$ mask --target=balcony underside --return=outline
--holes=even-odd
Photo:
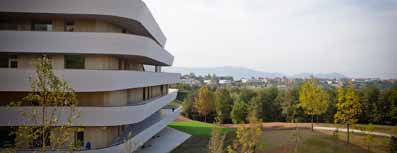
[[[111,21],[116,24],[124,25],[125,28],[134,28],[137,26],[134,26],[137,22],[143,26],[150,34],[153,38],[163,46],[165,43],[166,39],[160,28],[149,11],[145,4],[140,0],[83,0],[85,1],[77,0],[69,0],[65,1],[61,0],[37,0],[33,1],[19,0],[15,0],[11,1],[0,1],[0,12],[8,13],[20,13],[42,15],[76,15],[90,17],[95,17],[99,19],[105,19]]]
[[[140,105],[131,105],[116,107],[76,107],[76,113],[80,113],[80,117],[73,120],[72,125],[75,126],[111,126],[126,125],[140,122],[144,120],[150,116],[157,111],[165,106],[175,99],[177,94],[177,90],[170,90],[170,93],[167,95],[149,100],[139,104]],[[29,126],[38,125],[42,125],[41,117],[35,121],[26,117],[23,112],[30,113],[34,110],[41,110],[42,107],[0,107],[0,126],[16,126],[25,125]],[[70,109],[66,108],[58,107],[59,108],[47,107],[47,115],[49,119],[52,112],[54,111],[62,115],[56,116],[59,120],[55,125],[64,125],[67,121],[70,113]],[[38,111],[37,115],[41,116],[41,111]]]
[[[137,153],[161,153],[170,152],[189,138],[191,135],[185,133],[172,128],[166,127],[161,131],[153,138],[144,144],[145,147],[140,149],[135,152]]]
[[[146,37],[128,34],[116,33],[83,32],[50,32],[28,31],[0,31],[0,52],[21,53],[40,53],[69,54],[87,54],[110,55],[121,56],[138,60],[145,64],[164,66],[168,66],[172,65],[174,57],[168,52],[152,40]]]
[[[144,87],[178,83],[180,80],[179,78],[180,74],[173,73],[153,72],[128,71],[112,70],[75,70],[65,69],[63,70],[54,70],[55,74],[60,77],[63,77],[76,92],[92,92],[111,91],[127,89],[134,88],[140,88]],[[31,69],[18,69],[0,68],[0,91],[9,92],[31,92],[31,83],[29,79],[31,77],[35,77],[35,70]]]

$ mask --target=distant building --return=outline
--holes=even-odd
[[[226,85],[227,84],[231,84],[233,82],[230,80],[219,80],[219,84]]]
[[[209,85],[216,85],[217,83],[217,81],[215,80],[204,80],[204,82],[203,80],[204,84]]]
[[[181,82],[182,84],[186,84],[190,86],[190,87],[197,86],[201,86],[202,84],[200,81],[192,78],[188,78],[186,79],[182,79]]]

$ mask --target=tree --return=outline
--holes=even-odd
[[[295,122],[295,118],[297,114],[299,107],[298,109],[299,99],[299,89],[296,87],[291,87],[293,88],[282,91],[279,92],[277,97],[276,100],[281,105],[282,111],[281,113],[285,116],[286,116],[286,120],[290,122]]]
[[[311,116],[312,132],[313,130],[313,121],[314,115],[318,115],[322,114],[326,112],[329,104],[329,97],[327,92],[321,88],[320,87],[317,80],[313,78],[306,80],[305,81],[301,86],[299,95],[299,99],[300,103],[299,106],[303,108],[305,114],[311,115]]]
[[[378,88],[373,84],[369,85],[366,86],[366,87],[362,89],[360,93],[361,93],[360,98],[360,102],[362,106],[362,111],[360,115],[360,122],[363,123],[369,123],[367,122],[376,123],[380,123],[382,119],[382,115],[381,108],[384,106],[379,105],[380,102],[378,97],[379,97],[380,92]]]
[[[260,90],[257,92],[257,96],[262,104],[259,106],[262,106],[261,111],[257,113],[262,117],[260,118],[266,121],[282,121],[282,113],[281,115],[282,109],[280,104],[276,99],[277,97],[279,92],[277,88],[276,87],[272,87],[262,90]]]
[[[211,137],[209,141],[209,153],[224,153],[224,143],[226,136],[226,134],[222,134],[222,129],[219,123],[216,123],[212,128]]]
[[[227,152],[230,153],[238,153],[236,152],[243,153],[254,153],[258,147],[261,147],[260,142],[262,134],[262,121],[257,118],[258,115],[256,110],[259,110],[255,107],[254,103],[253,106],[249,106],[250,109],[247,118],[248,122],[249,122],[248,126],[241,126],[237,128],[236,134],[236,138],[233,143],[233,146],[228,146],[227,148]]]
[[[15,133],[16,136],[15,141],[17,147],[41,147],[41,152],[46,152],[50,149],[52,150],[58,148],[67,147],[72,151],[75,147],[81,143],[77,142],[73,142],[73,136],[75,131],[80,131],[80,128],[72,128],[72,121],[78,117],[79,113],[74,109],[77,104],[77,99],[74,90],[69,86],[67,82],[55,75],[52,70],[51,61],[46,57],[42,57],[36,67],[36,78],[31,81],[32,92],[30,93],[20,101],[11,103],[10,107],[25,105],[36,105],[31,112],[23,112],[22,116],[33,122],[39,123],[39,126],[33,126],[25,125],[17,127]],[[58,115],[66,116],[66,118],[62,118]]]
[[[243,123],[245,118],[246,118],[247,112],[247,106],[246,102],[245,102],[241,100],[240,100],[236,102],[235,102],[233,106],[233,110],[232,108],[231,114],[232,122],[236,124]]]
[[[374,138],[374,135],[370,134],[368,134],[366,135],[367,149],[369,153],[371,152],[370,150],[370,146]],[[374,125],[373,127],[372,123],[368,124],[364,129],[366,131],[373,132],[374,130]]]
[[[356,93],[352,83],[350,80],[348,88],[347,87],[346,92],[342,85],[338,87],[338,96],[337,111],[334,117],[335,119],[335,123],[339,123],[346,124],[347,128],[347,142],[349,145],[349,126],[357,122],[357,118],[361,111],[361,105],[359,101],[359,98]]]
[[[213,97],[208,87],[209,86],[202,86],[198,91],[196,96],[195,99],[195,108],[199,114],[204,116],[205,118],[205,122],[207,122],[207,115],[211,113],[213,109]]]
[[[217,89],[215,93],[215,109],[217,116],[220,120],[220,122],[221,122],[227,119],[230,119],[230,113],[232,109],[233,104],[233,100],[228,90],[226,89]]]

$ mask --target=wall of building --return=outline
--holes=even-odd
[[[41,17],[43,18],[38,18],[26,19],[22,18],[16,19],[10,19],[10,23],[11,23],[15,24],[17,28],[16,30],[20,30],[27,31],[31,30],[32,25],[32,21],[51,21],[52,25],[52,31],[59,32],[64,32],[65,30],[65,22],[70,22],[71,20],[74,24],[73,29],[75,30],[72,32],[106,32],[121,33],[124,31],[121,27],[114,24],[108,22],[91,19],[72,19],[74,20],[65,19],[57,17],[51,17],[45,18]]]
[[[92,143],[91,144],[91,148],[93,149],[107,147],[111,145],[113,140],[117,137],[121,135],[123,131],[123,127],[121,126],[114,126],[110,127],[85,127],[84,130],[84,144],[86,144],[88,142]]]
[[[168,93],[167,85],[163,85],[163,91],[161,86],[157,86],[141,88],[136,88],[123,90],[104,92],[82,92],[76,93],[79,106],[122,106],[129,104],[137,104],[145,100],[149,100],[149,99],[165,95]],[[27,96],[28,93],[24,92],[0,92],[0,106],[4,106],[8,105],[12,102],[22,101],[23,97]],[[30,105],[32,104],[25,103],[22,105]],[[144,97],[144,89],[145,91],[146,97]]]
[[[143,64],[140,64],[135,61],[131,59],[122,59],[118,57],[114,56],[106,55],[81,55],[85,57],[85,69],[96,70],[125,70],[144,71],[143,66]],[[33,69],[37,63],[37,60],[43,56],[44,54],[16,54],[17,56],[18,64],[18,68],[29,69]],[[53,68],[56,69],[64,69],[65,62],[64,59],[64,55],[58,54],[45,54],[46,56],[51,59]]]
[[[118,70],[119,68],[119,59],[113,56],[99,55],[86,55],[85,58],[85,69],[98,70]]]

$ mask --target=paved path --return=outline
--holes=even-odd
[[[366,131],[354,129],[350,129],[348,130],[352,133],[364,134],[377,135],[375,136],[389,137],[393,137],[391,136],[397,137],[396,135],[388,134],[387,133],[375,132]],[[315,125],[314,130],[323,130],[332,131],[347,132],[347,129],[345,128],[326,127],[322,127],[316,126]]]

